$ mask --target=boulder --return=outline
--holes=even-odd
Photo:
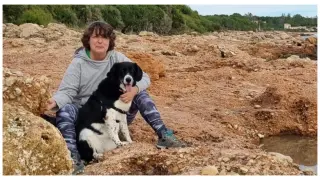
[[[36,36],[42,29],[39,25],[30,23],[26,23],[19,26],[19,27],[21,31],[21,33],[19,35],[20,38],[30,38],[32,36]]]
[[[36,115],[39,115],[45,111],[46,101],[51,97],[50,88],[51,84],[51,80],[44,76],[36,77],[32,77],[25,75],[20,71],[4,68],[3,71],[3,99],[5,103],[10,103],[16,105],[21,105],[26,110],[31,112]]]
[[[139,36],[156,36],[156,34],[152,32],[145,31],[141,31],[139,34]]]
[[[9,38],[15,38],[19,37],[19,36],[21,32],[20,28],[18,28],[20,27],[16,25],[11,23],[7,23],[6,25],[5,23],[6,27],[3,31],[3,36]]]
[[[269,152],[268,154],[275,160],[280,163],[284,165],[284,166],[288,166],[288,165],[293,163],[293,159],[289,156],[284,155],[279,153],[273,152]]]
[[[125,55],[130,59],[135,62],[141,67],[143,71],[147,73],[153,81],[165,76],[165,71],[164,64],[158,59],[151,55],[146,53],[128,52]]]
[[[3,175],[62,175],[71,174],[72,170],[72,161],[65,142],[59,131],[51,124],[41,118],[34,115],[30,112],[26,111],[22,106],[15,106],[4,102],[3,111]]]
[[[305,41],[311,44],[316,45],[317,45],[317,38],[313,36],[311,36],[307,38],[306,39]]]
[[[216,166],[207,166],[202,169],[201,169],[200,173],[201,171],[201,175],[218,175],[219,172]]]

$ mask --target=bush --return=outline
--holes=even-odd
[[[4,22],[17,23],[17,21],[19,18],[27,8],[27,5],[3,5],[3,14]]]
[[[172,9],[172,26],[171,33],[175,33],[173,34],[180,32],[178,31],[183,32],[186,28],[186,22],[184,18],[182,13],[177,9]]]
[[[180,10],[181,10],[182,13],[188,15],[192,15],[193,11],[189,6],[183,5],[182,5]]]
[[[55,19],[59,22],[69,25],[77,25],[78,23],[78,19],[75,12],[74,12],[69,8],[60,8],[55,10],[55,15],[56,13]]]
[[[41,25],[45,25],[45,26],[50,23],[53,19],[51,14],[43,9],[37,6],[34,6],[30,9],[26,10],[18,20],[18,24],[29,23],[35,23]]]
[[[124,22],[122,20],[121,13],[116,7],[112,6],[105,6],[101,8],[101,11],[102,17],[105,21],[111,25],[116,29],[122,29],[124,26]]]

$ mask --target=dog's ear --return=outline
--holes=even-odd
[[[136,81],[140,81],[142,79],[143,73],[142,69],[136,64],[138,63],[134,63],[134,68],[135,72],[134,70],[135,74],[134,72],[134,78]]]
[[[117,77],[117,71],[119,64],[120,63],[115,63],[111,68],[109,72],[107,73],[107,77],[111,78],[116,77]]]

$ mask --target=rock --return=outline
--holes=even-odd
[[[255,106],[254,104],[254,108],[257,109],[261,108],[261,106],[256,104]]]
[[[9,78],[5,78],[4,81],[5,83],[3,84],[7,87],[10,87],[11,86],[15,83],[17,79],[13,77],[7,77]]]
[[[244,167],[240,167],[240,169],[241,173],[246,174],[248,172],[248,168]]]
[[[15,91],[17,95],[21,95],[21,91],[22,92],[19,88],[15,88]]]
[[[195,36],[199,35],[199,33],[194,31],[190,33],[190,35]]]
[[[26,111],[23,107],[10,105],[11,104],[4,103],[3,110],[3,175],[54,175],[71,174],[72,170],[72,161],[65,142],[59,131],[51,124],[39,117],[35,116],[30,112]]]
[[[285,39],[289,39],[290,37],[287,33],[283,32],[281,32],[280,35],[280,39],[285,40]]]
[[[222,158],[223,163],[224,162],[227,162],[231,160],[229,159],[231,158],[226,157]]]
[[[19,36],[21,32],[20,28],[18,28],[20,27],[16,25],[11,23],[7,23],[6,26],[5,31],[3,31],[3,36],[9,38],[15,38],[19,37]]]
[[[306,175],[315,175],[314,172],[310,171],[303,171],[303,174]]]
[[[194,45],[190,46],[189,46],[186,48],[188,52],[194,52],[192,53],[197,52],[201,49],[197,46],[195,45]]]
[[[220,49],[221,57],[223,58],[227,58],[232,57],[236,55],[233,51],[228,50]]]
[[[155,57],[150,54],[144,53],[129,52],[125,54],[128,58],[137,63],[142,69],[145,72],[151,77],[152,81],[158,80],[160,77],[164,77],[165,75],[165,67],[161,60]]]
[[[217,175],[219,173],[218,169],[214,166],[208,166],[204,168],[201,170],[201,175]]]
[[[227,174],[225,169],[222,169],[219,174],[220,175],[226,175]]]
[[[27,75],[24,76],[20,71],[15,71],[11,69],[5,68],[3,69],[4,81],[4,88],[7,91],[3,91],[3,99],[5,103],[8,103],[22,106],[27,110],[35,114],[35,115],[39,115],[45,111],[46,105],[46,101],[51,97],[50,90],[51,84],[51,80],[44,76],[36,77],[31,77]]]
[[[246,165],[249,166],[253,165],[255,162],[253,159],[250,159],[247,163]]]
[[[21,38],[28,38],[36,34],[42,30],[41,26],[40,28],[39,25],[30,23],[26,23],[19,26],[19,27],[21,30],[21,32],[19,36]]]
[[[267,38],[274,39],[274,36],[270,34],[265,34],[266,39]]]
[[[165,50],[161,51],[161,54],[171,56],[177,56],[177,53],[173,51],[168,50]]]
[[[50,23],[49,22],[48,26],[39,32],[46,42],[57,41],[61,39],[64,41],[68,41],[67,40],[72,42],[74,41],[71,41],[70,37],[77,37],[81,34],[75,31],[71,30],[69,30],[64,24]],[[78,42],[78,37],[77,40]]]
[[[317,38],[313,36],[311,36],[307,38],[306,39],[305,41],[311,44],[316,45],[317,45]]]
[[[300,60],[300,57],[297,55],[292,55],[288,57],[287,60],[293,61],[296,60]]]
[[[264,135],[260,134],[258,134],[258,136],[260,139],[264,138]]]
[[[238,129],[238,125],[234,125],[234,127],[233,125],[234,129]]]
[[[178,166],[174,166],[172,167],[170,172],[173,174],[175,174],[179,173],[179,167]]]
[[[145,31],[141,31],[139,34],[139,36],[153,36],[156,35],[152,32]]]
[[[289,166],[288,165],[293,163],[293,159],[289,156],[286,156],[282,154],[274,152],[270,152],[267,154],[271,155],[271,157],[275,160],[279,162],[285,166]]]

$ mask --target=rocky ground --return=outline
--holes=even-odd
[[[152,83],[148,91],[154,100],[166,125],[176,131],[176,136],[185,141],[190,147],[179,149],[158,150],[155,146],[157,139],[156,135],[139,115],[129,127],[134,143],[124,147],[105,153],[103,161],[90,164],[86,167],[85,174],[95,175],[120,174],[140,175],[144,174],[157,175],[181,174],[190,175],[200,174],[219,175],[287,175],[310,174],[310,172],[302,172],[290,157],[275,153],[268,153],[259,148],[259,139],[270,135],[295,134],[317,137],[317,62],[316,49],[317,39],[311,38],[306,41],[302,40],[297,33],[273,32],[237,32],[233,31],[199,35],[195,33],[172,36],[160,36],[150,33],[142,33],[138,35],[125,35],[117,32],[116,48],[138,63],[152,78]],[[52,80],[50,90],[51,94],[56,90],[76,48],[81,46],[80,38],[81,32],[69,29],[62,25],[51,24],[46,28],[28,24],[21,26],[6,23],[4,27],[3,50],[3,66],[35,77],[44,75]]]

